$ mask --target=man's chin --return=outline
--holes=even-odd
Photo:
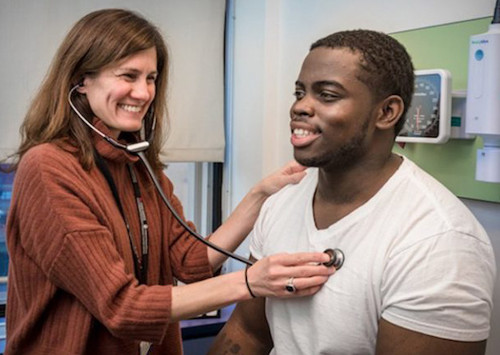
[[[303,166],[308,167],[317,167],[318,165],[318,164],[317,160],[313,158],[309,158],[301,156],[299,155],[301,154],[294,153],[294,158],[297,162]]]

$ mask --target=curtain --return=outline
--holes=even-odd
[[[123,0],[119,1],[105,0],[50,0],[24,1],[6,0],[0,2],[0,71],[3,82],[0,88],[0,106],[4,109],[0,119],[0,152],[2,158],[16,150],[19,143],[19,128],[31,98],[38,88],[59,45],[67,32],[76,21],[89,12],[102,8],[119,7],[137,11],[156,24],[164,36],[170,55],[168,105],[170,123],[162,161],[223,161],[224,157],[224,41],[225,0],[151,0],[145,1]]]

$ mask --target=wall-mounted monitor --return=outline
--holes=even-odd
[[[423,143],[444,143],[450,138],[451,122],[451,75],[447,70],[441,69],[431,69],[427,70],[419,70],[415,71],[415,88],[412,103],[407,113],[403,128],[396,138],[396,142]]]

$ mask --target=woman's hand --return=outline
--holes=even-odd
[[[335,271],[335,267],[327,267],[322,264],[330,260],[329,254],[318,252],[305,252],[293,254],[278,254],[267,257],[255,262],[249,269],[229,273],[197,282],[172,288],[171,320],[175,321],[189,318],[202,313],[223,307],[229,304],[250,299],[251,295],[248,288],[255,297],[280,297],[287,298],[312,295],[318,291],[321,287]],[[245,270],[247,274],[246,281],[244,275]]]
[[[266,199],[272,194],[278,191],[286,185],[298,183],[306,174],[305,170],[306,168],[294,161],[291,161],[276,172],[270,175],[257,183],[238,205],[233,212],[219,228],[214,232],[210,238],[212,242],[229,251],[234,251],[251,231],[261,208]],[[214,270],[218,269],[226,259],[224,255],[209,249],[208,254],[209,260]]]
[[[284,166],[274,173],[266,177],[253,187],[256,192],[263,193],[267,197],[273,194],[278,191],[285,186],[289,184],[295,184],[299,182],[306,174],[305,169],[307,168],[292,160]]]
[[[255,296],[270,297],[286,297],[307,296],[316,293],[321,287],[335,271],[335,267],[327,267],[322,264],[330,260],[330,258],[326,253],[317,252],[313,253],[309,252],[303,252],[292,254],[277,254],[262,259],[258,261],[247,270],[247,276],[248,286]]]

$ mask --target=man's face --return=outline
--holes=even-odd
[[[359,55],[346,48],[336,49],[320,47],[311,51],[304,60],[296,85],[295,92],[296,99],[291,108],[291,142],[294,148],[294,155],[296,160],[303,165],[335,169],[357,164],[368,152],[375,121],[375,104],[370,91],[366,85],[358,79],[360,70],[359,63]]]

